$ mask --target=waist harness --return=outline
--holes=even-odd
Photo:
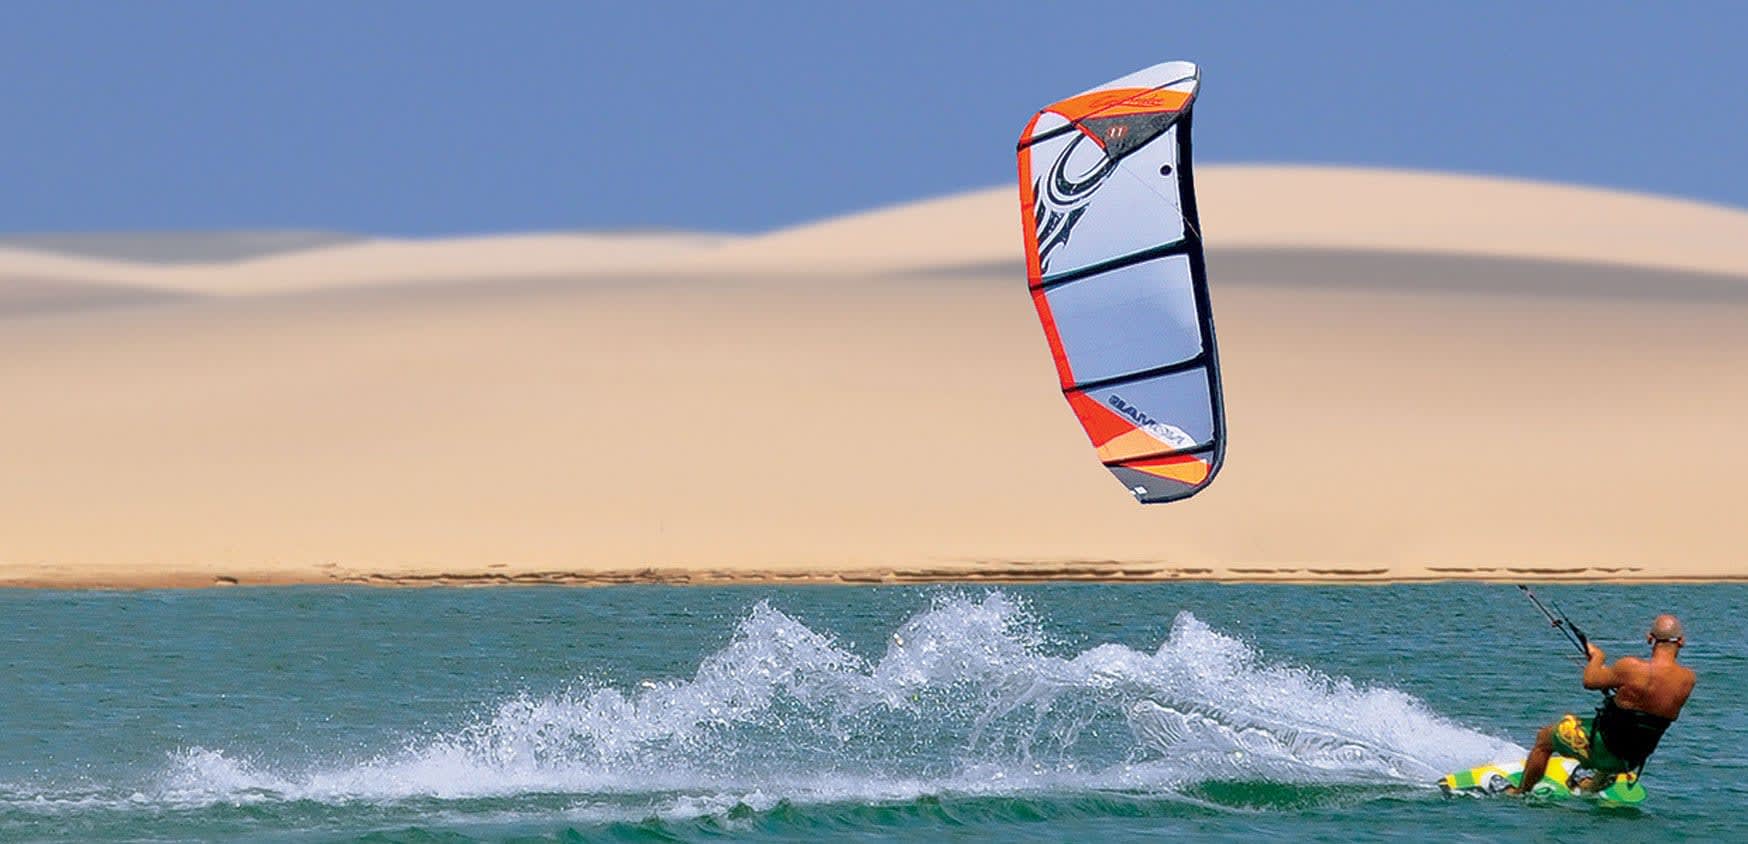
[[[1635,770],[1642,768],[1657,746],[1664,733],[1674,721],[1642,711],[1620,707],[1610,695],[1597,710],[1594,727],[1608,751]]]

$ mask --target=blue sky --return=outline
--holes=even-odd
[[[1047,102],[1156,61],[1184,58],[1204,65],[1196,151],[1203,162],[1304,162],[1404,166],[1598,184],[1747,206],[1748,4],[1504,3],[1028,3],[1024,2],[657,3],[588,2],[12,3],[0,28],[0,99],[8,109],[0,177],[0,231],[313,228],[392,234],[638,227],[751,231],[1012,180],[1012,141],[1031,112]]]

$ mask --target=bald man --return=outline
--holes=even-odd
[[[1675,616],[1666,614],[1656,617],[1646,638],[1651,647],[1650,660],[1624,656],[1609,667],[1602,650],[1593,644],[1588,644],[1588,660],[1581,678],[1585,689],[1613,691],[1592,719],[1568,714],[1558,722],[1541,730],[1526,761],[1520,787],[1507,789],[1507,793],[1527,793],[1542,778],[1551,755],[1557,751],[1597,774],[1591,784],[1605,787],[1617,773],[1639,770],[1655,749],[1666,728],[1675,721],[1696,684],[1695,673],[1677,662],[1678,653],[1685,643],[1683,627]]]

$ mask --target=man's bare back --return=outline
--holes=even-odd
[[[1660,650],[1650,660],[1629,656],[1618,659],[1613,666],[1606,666],[1596,675],[1603,684],[1591,685],[1591,673],[1587,667],[1585,687],[1595,689],[1614,688],[1619,706],[1673,720],[1678,716],[1695,686],[1696,676],[1692,670],[1676,662],[1675,652]],[[1596,649],[1596,657],[1602,656],[1600,649]]]

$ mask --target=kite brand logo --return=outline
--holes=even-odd
[[[1138,408],[1130,404],[1117,394],[1112,394],[1108,400],[1110,405],[1139,426],[1145,427],[1157,424],[1154,420]]]
[[[1185,432],[1177,427],[1159,422],[1118,395],[1113,393],[1108,400],[1109,405],[1140,428],[1161,441],[1177,449],[1190,448],[1197,442]]]
[[[1071,232],[1086,210],[1092,194],[1115,169],[1116,161],[1107,155],[1101,155],[1099,163],[1088,172],[1072,178],[1067,173],[1068,162],[1076,148],[1089,137],[1082,133],[1075,133],[1072,139],[1056,158],[1047,176],[1034,183],[1033,188],[1038,201],[1034,211],[1041,271],[1047,271],[1051,253],[1067,243]]]

